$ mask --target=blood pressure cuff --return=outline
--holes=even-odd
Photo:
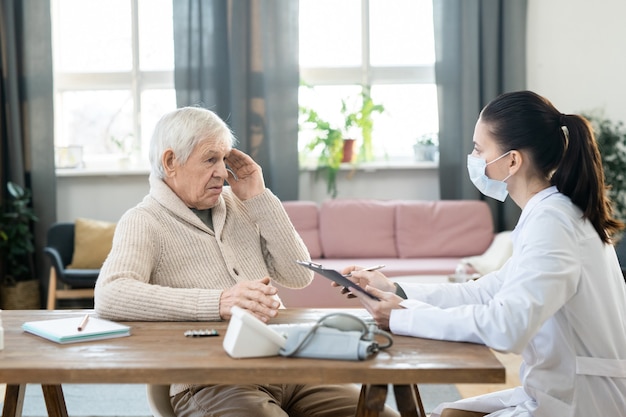
[[[381,330],[374,324],[367,324],[355,316],[348,317],[357,325],[346,325],[346,313],[334,313],[321,318],[315,325],[303,326],[295,326],[285,329],[283,334],[286,338],[286,344],[278,353],[283,356],[325,359],[350,360],[365,360],[379,351],[392,345],[392,336],[388,333]],[[376,335],[381,335],[387,339],[387,343],[381,346],[376,339]],[[344,318],[343,322],[339,324],[333,319]]]
[[[281,349],[279,353],[284,356],[326,359],[355,360],[364,360],[376,353],[379,349],[378,342],[370,340],[362,340],[362,333],[358,331],[343,331],[336,329],[321,326],[316,329],[312,335],[308,336],[312,328],[307,329],[295,327],[286,331],[287,337],[287,342],[284,348]]]

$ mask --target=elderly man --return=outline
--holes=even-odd
[[[244,308],[265,322],[279,313],[280,301],[270,279],[290,288],[304,288],[312,279],[312,273],[296,264],[295,259],[310,259],[307,250],[291,223],[278,198],[265,186],[260,167],[246,154],[233,148],[234,138],[228,126],[210,110],[194,107],[185,107],[164,115],[156,125],[150,148],[150,192],[141,203],[124,214],[117,224],[112,249],[101,270],[95,289],[95,309],[100,316],[114,320],[213,321],[230,319],[232,306]],[[178,416],[354,416],[359,393],[358,387],[349,385],[323,386],[291,385],[219,385],[203,386],[178,384],[171,387],[171,402]],[[395,415],[389,409],[385,415]]]

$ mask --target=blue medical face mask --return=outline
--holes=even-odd
[[[467,160],[467,166],[470,179],[479,191],[486,196],[493,198],[499,201],[504,202],[508,194],[506,180],[512,175],[509,175],[502,180],[496,180],[488,178],[485,172],[488,165],[497,161],[510,153],[510,150],[492,161],[488,163],[484,159],[476,157],[470,154]]]

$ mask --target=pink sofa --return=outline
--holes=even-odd
[[[339,270],[354,264],[364,267],[380,264],[387,265],[382,271],[389,277],[420,275],[447,275],[453,273],[460,259],[483,254],[488,249],[495,236],[491,212],[486,202],[469,200],[430,201],[345,199],[326,200],[322,205],[309,201],[284,201],[284,206],[292,222],[309,250],[312,260],[327,267]],[[330,286],[330,281],[316,274],[313,283],[304,289],[296,290],[279,287],[279,295],[286,307],[332,307],[359,306],[354,300],[347,300],[339,294],[339,289]]]

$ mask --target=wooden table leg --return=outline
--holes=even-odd
[[[21,417],[23,407],[24,395],[26,388],[26,384],[16,385],[10,385],[10,384],[6,386],[2,417]]]
[[[384,409],[387,393],[388,386],[385,384],[383,385],[363,385],[361,389],[358,405],[357,406],[356,417],[378,417],[380,413]]]
[[[42,384],[42,389],[45,402],[48,414],[49,417],[68,417],[68,415],[61,385],[46,385]]]
[[[394,385],[394,393],[397,406],[400,413],[401,417],[426,417],[426,413],[425,413],[417,385],[414,384],[410,385]]]

